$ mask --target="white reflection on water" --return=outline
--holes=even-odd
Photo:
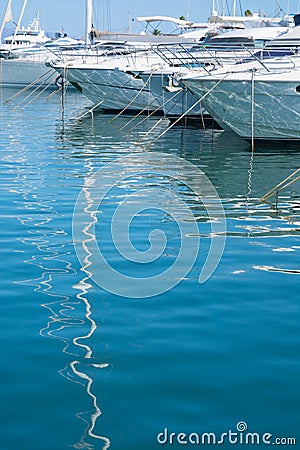
[[[94,378],[87,373],[88,367],[92,367],[103,370],[108,368],[108,364],[99,361],[93,357],[93,351],[88,342],[98,326],[93,319],[88,294],[91,286],[88,282],[89,255],[86,256],[84,269],[85,273],[84,277],[72,286],[64,284],[66,293],[70,288],[78,290],[75,298],[63,292],[55,292],[55,285],[64,274],[64,282],[67,283],[68,277],[78,275],[71,262],[64,258],[70,254],[66,249],[68,238],[68,234],[64,229],[55,227],[55,219],[59,216],[55,209],[55,200],[44,199],[39,192],[45,182],[42,172],[36,167],[36,172],[30,181],[26,175],[26,167],[17,169],[14,192],[21,195],[23,199],[17,217],[21,225],[27,228],[25,236],[18,239],[27,246],[29,245],[31,258],[24,260],[24,263],[38,267],[42,272],[40,277],[17,281],[18,284],[31,285],[35,292],[42,293],[55,300],[41,305],[49,311],[49,321],[45,327],[40,330],[40,335],[58,339],[64,343],[62,352],[77,358],[72,359],[65,368],[58,370],[60,374],[67,379],[83,386],[91,401],[93,411],[76,413],[76,416],[86,423],[86,427],[79,442],[70,446],[75,448],[88,450],[94,448],[105,450],[110,447],[110,439],[95,432],[96,422],[102,413],[96,396],[93,391]],[[78,328],[84,332],[71,338],[72,333],[78,333]],[[89,237],[88,226],[83,232]],[[25,152],[23,160],[26,161]]]
[[[82,243],[83,250],[86,254],[82,271],[87,275],[78,283],[72,287],[81,291],[76,296],[79,300],[83,302],[85,306],[85,316],[90,325],[90,329],[86,335],[75,337],[73,340],[74,345],[83,348],[85,351],[84,359],[92,359],[93,355],[93,350],[89,345],[87,340],[91,338],[97,327],[96,322],[92,319],[91,306],[87,298],[87,294],[92,285],[88,281],[92,274],[88,269],[91,264],[89,258],[91,255],[89,251],[87,243],[94,238],[94,234],[89,231],[95,222],[96,218],[93,212],[89,212],[90,208],[93,203],[88,189],[83,188],[85,194],[86,204],[85,212],[88,212],[91,218],[91,222],[86,224],[86,225],[82,231],[86,238]],[[85,431],[87,435],[93,438],[102,439],[104,443],[103,450],[104,450],[110,447],[110,441],[107,437],[100,436],[94,433],[96,422],[102,413],[95,395],[92,391],[92,387],[94,380],[86,373],[78,369],[79,361],[75,360],[70,363],[71,370],[82,380],[85,381],[87,393],[92,398],[94,410],[90,418],[90,423]],[[91,363],[92,366],[101,369],[109,367],[109,363]],[[85,435],[81,440],[80,444],[84,442]],[[89,163],[91,172],[93,169],[91,163]],[[81,448],[76,444],[74,448]]]
[[[300,270],[294,269],[290,269],[277,267],[264,265],[260,266],[258,265],[254,265],[253,268],[257,270],[265,271],[270,272],[277,272],[289,274],[300,274]]]
[[[63,377],[84,387],[85,398],[89,401],[90,411],[77,413],[78,418],[85,422],[85,429],[80,440],[72,446],[79,449],[101,448],[106,450],[110,445],[109,439],[96,433],[97,422],[101,414],[101,409],[95,393],[95,378],[90,375],[90,369],[110,370],[108,364],[97,360],[89,343],[98,326],[93,319],[90,298],[89,270],[90,264],[87,244],[90,238],[89,230],[94,220],[89,203],[89,195],[86,191],[86,212],[90,214],[90,222],[83,231],[87,239],[82,242],[86,253],[84,269],[85,273],[80,276],[74,269],[70,258],[75,255],[68,255],[66,242],[71,236],[61,227],[57,226],[59,215],[55,208],[59,203],[59,198],[55,200],[56,186],[53,180],[44,180],[46,170],[53,171],[51,167],[47,167],[48,161],[37,153],[33,164],[28,158],[28,148],[23,151],[18,143],[20,150],[11,157],[6,151],[3,157],[7,163],[7,173],[14,178],[11,184],[11,191],[22,197],[17,217],[22,225],[18,231],[23,236],[19,239],[30,249],[27,253],[31,256],[24,263],[39,267],[42,276],[22,282],[32,286],[34,291],[46,294],[50,302],[42,304],[49,312],[49,323],[40,331],[41,335],[58,339],[63,343],[63,351],[69,358],[68,366],[59,371]],[[265,205],[260,205],[258,197],[286,175],[287,168],[294,163],[294,157],[263,157],[255,154],[251,161],[246,185],[243,176],[247,171],[243,165],[245,158],[241,152],[231,152],[228,146],[229,160],[226,164],[225,152],[215,152],[217,156],[209,153],[204,149],[202,157],[220,190],[227,215],[230,235],[236,238],[251,238],[250,244],[264,246],[271,250],[263,262],[258,259],[263,252],[254,252],[257,264],[252,267],[256,270],[283,272],[289,274],[299,274],[294,257],[290,268],[275,267],[274,263],[274,248],[283,248],[294,243],[291,237],[299,237],[299,196],[292,197],[289,201],[281,197],[279,205],[283,213],[275,212]],[[244,273],[248,270],[248,264],[242,265],[242,254],[233,270],[236,275]],[[107,159],[113,153],[119,151],[121,145],[117,142],[114,147],[110,142]],[[90,158],[80,150],[76,151],[76,157],[85,157],[85,162]],[[286,267],[282,259],[285,253],[276,251],[280,258],[278,263]],[[193,150],[188,154],[195,158],[194,149],[195,143],[188,143]],[[292,248],[298,250],[290,254],[297,256],[300,247],[294,244]],[[85,168],[80,165],[78,170],[80,174],[85,173]],[[46,191],[45,185],[52,187],[54,193]],[[63,189],[69,189],[67,177]],[[105,153],[99,152],[103,163]],[[247,186],[247,196],[241,189]],[[16,140],[16,134],[14,129],[11,136]],[[98,141],[94,138],[93,145],[97,146]],[[275,244],[273,237],[280,238]],[[65,284],[61,287],[62,277]],[[193,133],[188,133],[193,140]],[[72,410],[66,408],[67,414]],[[47,377],[53,378],[50,372]],[[195,161],[200,164],[200,158]]]

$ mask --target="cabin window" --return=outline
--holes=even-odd
[[[298,85],[295,89],[298,94],[300,94],[300,85]]]

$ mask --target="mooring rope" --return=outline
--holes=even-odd
[[[275,194],[277,198],[278,193],[283,189],[284,189],[294,183],[300,179],[300,175],[293,179],[292,178],[300,172],[300,168],[298,168],[291,174],[275,186],[259,199],[263,202],[267,202],[267,200]]]
[[[118,130],[121,131],[122,131],[135,120],[141,115],[145,113],[145,112],[150,110],[148,109],[157,101],[157,97],[154,97],[153,100],[142,109],[132,118],[124,125]],[[144,120],[146,120],[152,115],[159,111],[161,109],[160,106],[159,107],[154,110],[153,110],[145,117],[129,130],[127,131],[131,132],[134,129],[140,124],[144,122]]]
[[[173,100],[174,100],[175,96],[182,92],[183,91],[178,91],[173,97],[167,100],[162,104],[152,111],[145,117],[134,126],[130,129],[127,131],[131,132],[138,126],[140,125],[151,116],[164,108],[165,108],[166,105]],[[125,128],[143,112],[150,106],[152,105],[150,104],[145,108],[136,116],[132,119],[119,130],[123,130]],[[158,99],[157,95],[154,100],[154,101]]]
[[[37,93],[37,95],[32,98],[24,107],[26,107],[34,101],[47,89],[48,89],[53,82],[55,77],[53,75],[53,77],[49,82],[42,90]],[[43,86],[41,85],[39,85],[22,100],[13,108],[11,109],[14,111],[17,109],[27,100],[37,91]]]
[[[115,120],[127,110],[133,103],[141,93],[149,82],[152,76],[153,72],[151,72],[148,78],[144,83],[140,90],[138,92],[134,97],[123,110],[118,113],[110,122],[112,122]]]
[[[93,114],[94,110],[101,105],[104,101],[105,100],[102,100],[96,104],[82,115],[78,118],[77,117],[76,122],[79,122],[84,117],[89,114]]]
[[[52,74],[52,69],[49,70],[35,80],[23,88],[13,95],[7,100],[6,99],[5,104],[7,104],[14,99],[28,90],[32,87],[36,85],[39,81],[41,81],[47,76],[46,80],[44,81],[48,81],[48,80]],[[40,84],[39,84],[38,88],[42,85]]]
[[[163,136],[172,128],[179,122],[193,109],[200,103],[204,100],[203,99],[209,95],[229,74],[229,73],[230,72],[226,73],[224,77],[217,82],[216,82],[214,86],[207,91],[198,101],[189,108],[175,121],[165,130],[155,139],[148,144],[148,147],[152,144],[154,143]],[[139,143],[141,140],[137,142]]]

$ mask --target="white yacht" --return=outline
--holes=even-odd
[[[149,87],[152,94],[161,101],[162,108],[167,116],[173,120],[182,115],[185,111],[189,110],[188,115],[192,117],[198,116],[207,122],[207,117],[205,111],[199,103],[195,106],[197,99],[180,81],[182,77],[195,71],[197,74],[200,69],[204,75],[219,67],[223,67],[227,65],[235,63],[250,55],[254,50],[262,48],[270,41],[287,30],[283,27],[261,27],[263,28],[243,29],[226,32],[205,40],[201,43],[192,46],[179,43],[171,45],[163,44],[153,47],[155,52],[160,55],[162,59],[168,65],[165,68],[155,67],[151,70],[138,73],[145,82],[150,75]]]
[[[147,82],[144,82],[138,74],[138,71],[151,70],[158,66],[164,67],[168,65],[151,48],[152,44],[171,43],[178,41],[195,43],[195,37],[190,41],[180,36],[144,34],[139,35],[129,34],[120,35],[93,33],[93,40],[97,42],[85,55],[65,55],[51,62],[50,66],[70,82],[96,105],[103,110],[118,111],[126,108],[127,112],[142,111],[153,111],[159,108],[160,104],[151,93]],[[182,28],[190,26],[190,22],[162,16],[138,18],[149,23],[169,22]],[[204,32],[201,31],[201,39]]]
[[[267,46],[263,53],[263,60],[255,56],[254,60],[217,70],[208,74],[188,75],[182,79],[183,83],[198,99],[202,98],[203,105],[212,116],[223,128],[232,130],[242,137],[249,141],[256,140],[272,140],[277,141],[300,140],[300,57],[298,53],[298,49],[300,42],[300,27],[298,26]]]
[[[55,87],[55,81],[57,78],[57,74],[51,67],[46,67],[45,63],[48,58],[53,58],[54,53],[57,54],[70,53],[84,48],[85,42],[77,40],[65,36],[53,41],[46,36],[45,31],[41,29],[39,19],[38,13],[31,23],[26,27],[22,27],[12,35],[8,36],[0,48],[0,85],[3,87],[11,87],[22,88],[31,85],[35,87],[39,86],[43,87],[47,86],[51,87]]]
[[[41,44],[46,43],[50,39],[45,35],[45,31],[41,29],[39,19],[38,13],[32,21],[27,27],[21,27],[13,34],[5,38],[4,43],[0,45],[0,54],[4,55],[7,54],[13,50],[20,49],[24,49],[24,50],[30,46],[37,44]]]
[[[147,85],[138,74],[138,70],[143,70],[161,62],[161,58],[150,49],[139,47],[131,46],[124,44],[123,46],[113,47],[105,54],[94,56],[89,55],[83,59],[74,58],[64,61],[52,62],[51,67],[55,69],[70,82],[96,105],[103,110],[121,110],[126,108],[128,112],[139,111],[144,109],[150,111],[157,109],[160,106],[151,93]]]
[[[218,66],[221,60],[225,63],[236,62],[238,57],[242,58],[249,54],[247,49],[249,46],[253,49],[256,45],[260,47],[266,42],[282,33],[286,29],[280,27],[240,30],[236,32],[229,32],[222,34],[223,40],[219,37],[210,39],[204,44],[179,38],[170,43],[170,39],[164,40],[162,35],[155,45],[148,42],[135,42],[123,44],[123,50],[120,44],[112,50],[111,55],[91,56],[84,58],[72,58],[53,61],[50,65],[60,73],[64,73],[66,78],[96,105],[105,110],[121,110],[125,108],[129,111],[138,111],[142,110],[153,111],[160,107],[168,116],[175,119],[189,109],[189,116],[203,116],[202,106],[192,107],[196,100],[183,86],[179,86],[178,79],[193,68],[204,70],[212,70],[216,65],[216,55],[218,55]]]
[[[37,44],[26,47],[12,49],[4,58],[0,58],[0,85],[3,87],[8,87],[23,88],[29,85],[36,87],[46,87],[55,88],[58,75],[54,69],[46,65],[47,60],[55,55],[72,54],[72,52],[78,52],[80,48],[84,52],[85,45],[82,41],[78,41],[73,39],[64,37],[60,38],[55,41],[49,41],[44,44]]]
[[[53,52],[70,52],[75,49],[82,48],[84,43],[65,36],[52,42],[46,35],[45,31],[41,28],[38,14],[27,27],[22,27],[21,24],[28,0],[24,0],[17,24],[13,34],[5,38],[4,42],[0,46],[0,87],[13,87],[22,88],[31,85],[34,87],[55,87],[55,81],[57,78],[57,73],[49,67],[45,67],[45,62],[49,57],[53,57]],[[5,24],[13,21],[11,8],[12,0],[8,0],[7,5],[0,29],[0,36],[2,34]]]

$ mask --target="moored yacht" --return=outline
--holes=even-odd
[[[211,72],[205,75],[199,72],[183,77],[182,82],[198,99],[202,99],[203,105],[212,116],[223,128],[232,130],[247,140],[269,140],[280,141],[300,139],[300,59],[298,48],[300,44],[300,27],[297,26],[278,38],[267,46],[259,56],[254,54],[253,59],[240,64],[234,65]]]
[[[176,81],[193,67],[195,69],[207,70],[206,66],[211,65],[214,69],[216,57],[224,62],[235,62],[249,54],[245,44],[254,48],[256,43],[260,47],[266,42],[282,33],[286,28],[269,28],[241,30],[237,34],[223,33],[224,43],[220,37],[209,39],[206,44],[198,44],[193,41],[178,38],[171,43],[169,37],[164,42],[163,35],[155,45],[145,42],[125,43],[123,48],[111,46],[112,50],[111,55],[92,56],[92,52],[85,58],[72,58],[53,61],[50,65],[63,75],[96,105],[103,109],[110,110],[121,110],[125,108],[129,111],[139,111],[144,109],[150,111],[161,109],[172,118],[178,117],[188,110],[190,115],[203,115],[203,108],[199,105],[192,107],[196,100],[193,95]],[[241,42],[237,46],[237,37]],[[236,48],[231,48],[234,43]]]
[[[55,82],[58,76],[55,70],[45,64],[47,60],[57,54],[61,55],[66,54],[70,55],[74,52],[85,51],[85,44],[81,41],[66,37],[53,41],[49,41],[44,44],[36,44],[25,47],[16,48],[10,51],[8,55],[4,58],[0,59],[0,85],[3,87],[10,87],[23,88],[29,85],[44,87],[56,88]]]
[[[161,62],[161,59],[151,49],[147,48],[125,45],[122,47],[112,47],[109,52],[99,55],[89,55],[85,58],[70,58],[69,60],[50,63],[51,67],[55,69],[96,105],[101,109],[115,111],[126,108],[128,112],[144,110],[151,111],[157,109],[159,105],[151,93],[147,84],[137,74],[136,69],[143,70]]]
[[[250,55],[254,51],[262,48],[270,41],[286,31],[286,27],[260,27],[262,28],[243,29],[226,32],[216,36],[207,39],[202,43],[191,45],[185,45],[181,43],[171,44],[161,44],[153,48],[156,53],[161,56],[162,60],[166,63],[165,67],[157,66],[139,73],[142,79],[146,82],[149,76],[149,88],[151,92],[160,103],[163,111],[171,120],[175,120],[187,111],[188,116],[194,118],[198,117],[203,125],[213,123],[210,117],[194,95],[179,80],[186,75],[190,76],[193,72],[207,74],[220,67],[235,63]]]
[[[45,31],[41,29],[39,19],[38,13],[32,21],[27,27],[21,27],[15,31],[15,33],[5,38],[4,43],[0,45],[0,57],[8,57],[12,51],[17,50],[25,50],[34,45],[39,44],[43,44],[49,41],[49,38],[45,35]]]

